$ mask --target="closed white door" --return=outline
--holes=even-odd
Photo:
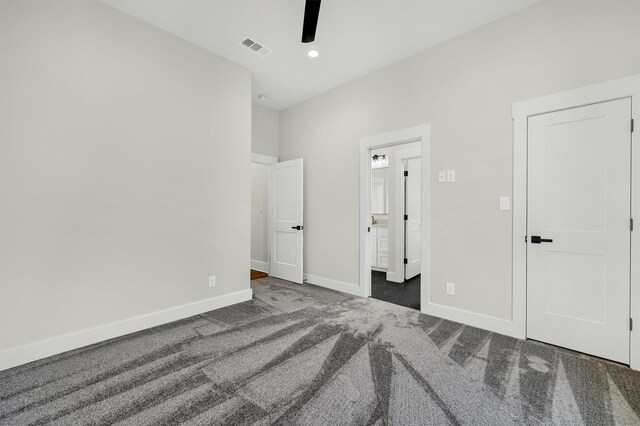
[[[406,261],[405,268],[405,279],[410,279],[421,273],[421,236],[422,232],[421,225],[421,158],[414,158],[405,161],[405,171],[409,173],[405,177],[405,254]]]
[[[528,126],[527,337],[624,363],[629,363],[630,259],[631,100],[626,98],[529,117]]]
[[[270,182],[271,190],[270,207],[271,211],[270,228],[270,242],[271,246],[270,261],[270,275],[275,277],[302,284],[303,280],[303,158],[278,163],[271,165],[271,175]]]

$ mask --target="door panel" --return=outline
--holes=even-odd
[[[405,212],[409,218],[405,222],[405,256],[407,260],[405,267],[405,279],[410,279],[421,273],[421,236],[422,232],[421,225],[421,158],[414,158],[405,161],[405,168],[408,172],[408,176],[405,177]]]
[[[625,363],[629,362],[630,243],[630,181],[631,177],[630,136],[631,100],[627,98],[530,117],[528,122],[528,226],[527,273],[527,337]],[[537,236],[553,241],[535,243],[531,236]]]
[[[302,284],[303,278],[303,159],[297,159],[273,164],[271,168],[271,201],[270,241],[271,245],[270,274],[275,277]],[[302,229],[295,229],[298,225]]]
[[[370,227],[370,240],[371,262],[371,266],[376,267],[378,266],[378,262],[377,241],[377,228],[373,227]]]

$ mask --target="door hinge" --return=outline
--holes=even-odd
[[[631,131],[633,134],[634,130],[634,120],[632,117],[631,122]]]
[[[408,176],[408,170],[407,172],[405,169],[404,174],[405,177]]]
[[[526,244],[528,241],[528,236],[525,235],[525,236],[524,240]]]
[[[368,231],[370,234],[370,229],[372,228],[368,227],[367,229],[367,233]]]
[[[630,230],[633,231],[634,229],[634,222],[633,218],[630,218]]]
[[[629,318],[629,328],[631,332],[633,329],[633,319],[631,318]]]
[[[404,216],[404,220],[408,220],[408,215],[405,214]]]
[[[404,258],[404,264],[408,264],[408,259],[406,258]]]

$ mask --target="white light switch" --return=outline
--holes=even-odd
[[[216,276],[210,276],[209,279],[209,287],[215,287],[216,285]]]
[[[438,181],[439,183],[443,183],[446,182],[446,171],[439,171],[438,177]]]
[[[499,207],[500,211],[506,211],[510,210],[510,197],[500,197],[499,203]]]
[[[455,170],[447,170],[447,175],[446,175],[448,184],[449,183],[452,183],[456,181],[456,174]]]
[[[455,295],[455,283],[447,282],[446,285],[446,291],[448,295]]]

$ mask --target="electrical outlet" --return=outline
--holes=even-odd
[[[447,170],[447,175],[446,173],[447,181],[448,183],[452,183],[456,181],[456,171],[454,170]]]
[[[216,276],[210,276],[209,279],[209,287],[215,287],[216,285]]]
[[[446,285],[446,291],[448,295],[455,295],[455,283],[447,282]]]
[[[438,177],[438,181],[439,183],[443,183],[446,182],[446,171],[439,171]]]

